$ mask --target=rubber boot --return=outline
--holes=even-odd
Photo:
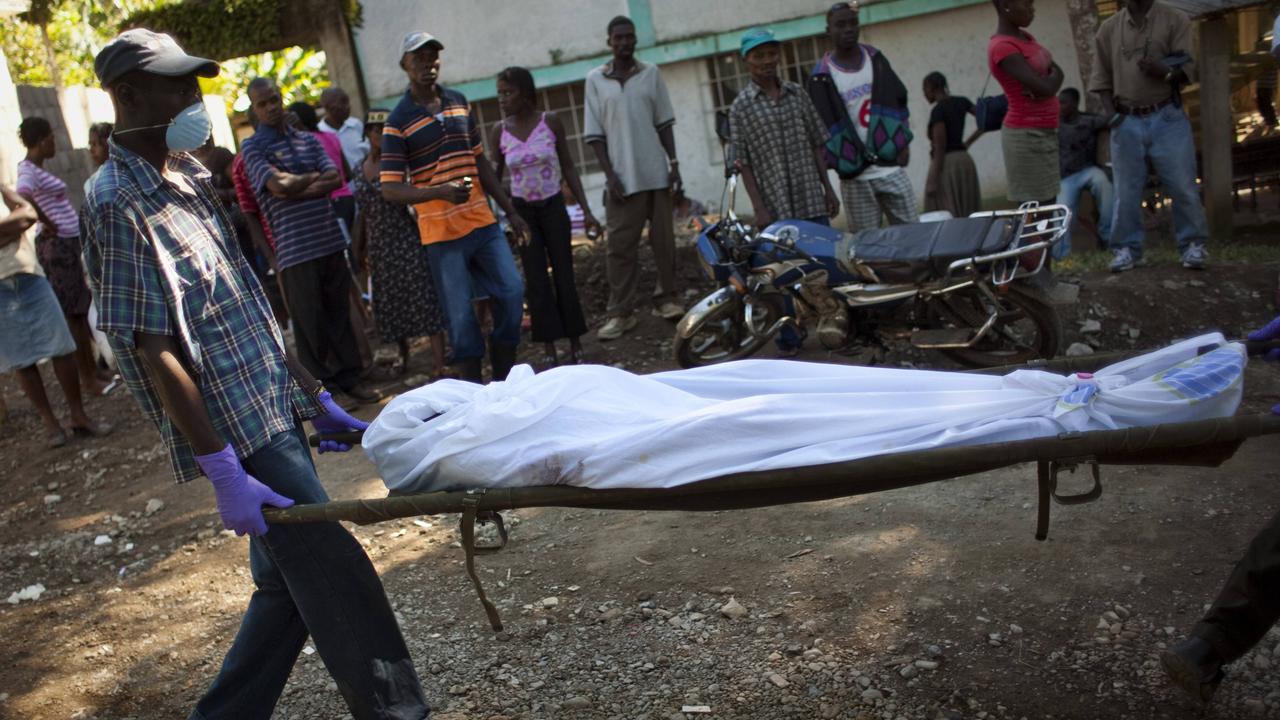
[[[506,379],[515,362],[517,347],[504,345],[490,341],[490,359],[493,381],[501,381]]]
[[[452,366],[457,377],[462,380],[479,384],[483,384],[482,369],[482,358],[469,358],[461,360],[455,362]]]

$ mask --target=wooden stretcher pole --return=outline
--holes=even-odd
[[[701,511],[747,508],[853,496],[958,477],[1029,461],[1037,462],[1039,503],[1036,539],[1047,539],[1051,502],[1070,504],[1093,501],[1102,495],[1097,466],[1103,464],[1220,465],[1249,437],[1280,433],[1280,416],[1249,415],[1237,417],[1123,430],[1065,434],[1051,438],[893,454],[819,466],[738,474],[665,489],[597,490],[564,486],[490,489],[428,493],[373,499],[298,505],[286,509],[264,508],[264,516],[270,524],[346,520],[363,524],[419,515],[461,512],[461,531],[466,570],[495,633],[504,628],[496,606],[487,596],[475,567],[475,555],[485,550],[475,546],[474,523],[484,516],[500,519],[497,511],[522,507],[557,506],[628,510],[668,510]],[[1093,465],[1094,490],[1064,497],[1056,493],[1057,469],[1082,463]]]
[[[1027,369],[1040,370],[1062,374],[1069,374],[1077,372],[1094,372],[1106,366],[1153,352],[1150,348],[1145,350],[1121,351],[1033,361],[1029,363],[977,369],[962,371],[971,374],[982,374],[1003,375],[1016,370]],[[1255,341],[1242,340],[1229,342],[1239,342],[1245,345],[1247,354],[1252,357],[1260,356],[1274,349],[1280,349],[1280,341]]]
[[[983,472],[1026,462],[1093,457],[1100,464],[1139,464],[1216,466],[1229,459],[1245,438],[1280,433],[1280,418],[1266,413],[1182,423],[1083,433],[1069,433],[1038,439],[890,454],[831,464],[735,474],[662,489],[594,489],[564,486],[488,488],[476,504],[477,511],[553,506],[601,509],[705,511],[759,507],[846,497],[923,484]],[[270,524],[345,520],[364,525],[404,517],[464,512],[467,491],[452,491],[297,505],[287,509],[264,508],[264,515]]]

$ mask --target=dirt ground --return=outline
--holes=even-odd
[[[464,573],[454,516],[352,528],[381,573],[431,702],[443,718],[927,718],[1199,718],[1167,684],[1155,660],[1161,646],[1187,632],[1253,534],[1280,505],[1275,440],[1254,440],[1219,469],[1146,467],[1103,468],[1103,498],[1091,505],[1056,508],[1048,542],[1034,541],[1034,467],[1023,466],[926,486],[822,503],[708,514],[539,509],[517,512],[508,549],[480,560],[483,577],[509,628],[502,636],[492,634]],[[114,436],[45,451],[38,420],[9,378],[0,387],[12,412],[0,440],[0,598],[39,582],[45,589],[39,599],[0,604],[0,718],[183,718],[215,674],[251,592],[245,540],[222,531],[206,484],[173,485],[157,435],[124,391],[90,402],[90,412],[117,425]],[[1275,314],[1277,262],[1218,264],[1205,274],[1159,264],[1119,276],[1082,272],[1080,304],[1064,313],[1070,339],[1103,350],[1151,347],[1211,328],[1237,337]],[[1208,718],[1280,717],[1280,632],[1232,668]],[[277,718],[344,718],[348,714],[313,648],[307,646],[277,707]],[[638,331],[608,346],[587,340],[588,358],[641,372],[669,368],[671,323],[644,315]],[[384,489],[362,454],[318,457],[321,478],[334,498],[381,496]],[[1257,363],[1247,371],[1245,411],[1261,411],[1280,401],[1280,369]],[[582,248],[578,275],[594,322],[601,319],[604,280],[598,252]],[[937,356],[903,352],[893,362],[945,366]],[[689,301],[708,288],[686,267]],[[803,360],[845,362],[849,359],[810,348]],[[733,620],[719,611],[733,598],[747,613]],[[1080,334],[1086,320],[1099,321],[1100,331]],[[411,375],[430,369],[417,358]]]

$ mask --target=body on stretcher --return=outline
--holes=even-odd
[[[1233,416],[1242,398],[1246,348],[1211,333],[1087,373],[1063,375],[1040,370],[1017,370],[1001,376],[768,360],[751,360],[643,376],[606,366],[567,366],[536,374],[526,366],[515,368],[508,380],[484,386],[458,381],[442,381],[402,394],[390,402],[363,434],[363,447],[391,491],[420,492],[488,487],[568,485],[595,488],[666,488],[728,474],[819,465],[890,453],[1051,437],[1064,432],[1085,432]]]
[[[1166,393],[1182,400],[1164,399],[1165,409],[1188,408],[1212,417],[1172,421],[1178,415],[1164,415],[1142,425],[1128,428],[1068,430],[1030,438],[882,452],[857,458],[805,465],[730,473],[669,487],[591,489],[564,485],[521,487],[518,483],[444,492],[394,493],[388,498],[344,501],[263,510],[269,522],[349,521],[364,524],[420,515],[461,513],[461,533],[468,572],[494,629],[502,630],[496,607],[487,599],[474,568],[475,554],[491,549],[475,546],[474,523],[497,520],[504,544],[500,510],[552,506],[602,509],[706,511],[749,508],[838,498],[934,482],[1028,462],[1036,462],[1039,506],[1036,528],[1037,540],[1047,538],[1051,503],[1068,504],[1097,500],[1103,490],[1098,466],[1109,464],[1147,464],[1217,466],[1229,459],[1246,438],[1280,433],[1280,417],[1265,415],[1231,416],[1240,400],[1245,347],[1212,334],[1123,361],[1105,369],[1121,376],[1134,373],[1155,385],[1146,387],[1146,403]],[[1093,390],[1095,378],[1108,376],[1103,370],[1090,377],[1080,368],[1058,414],[1062,418],[1079,409],[1072,405],[1097,405],[1103,395],[1128,386],[1117,384],[1108,391],[1106,381]],[[1059,492],[1059,472],[1079,465],[1092,466],[1092,488],[1072,495]],[[1122,403],[1109,418],[1131,417],[1144,403]],[[1271,346],[1248,343],[1249,354],[1264,352]],[[1165,362],[1178,356],[1187,358],[1170,366]],[[1217,409],[1195,405],[1218,402]]]

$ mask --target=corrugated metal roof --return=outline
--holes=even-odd
[[[1161,0],[1166,4],[1181,10],[1193,18],[1220,12],[1265,4],[1267,0]]]

